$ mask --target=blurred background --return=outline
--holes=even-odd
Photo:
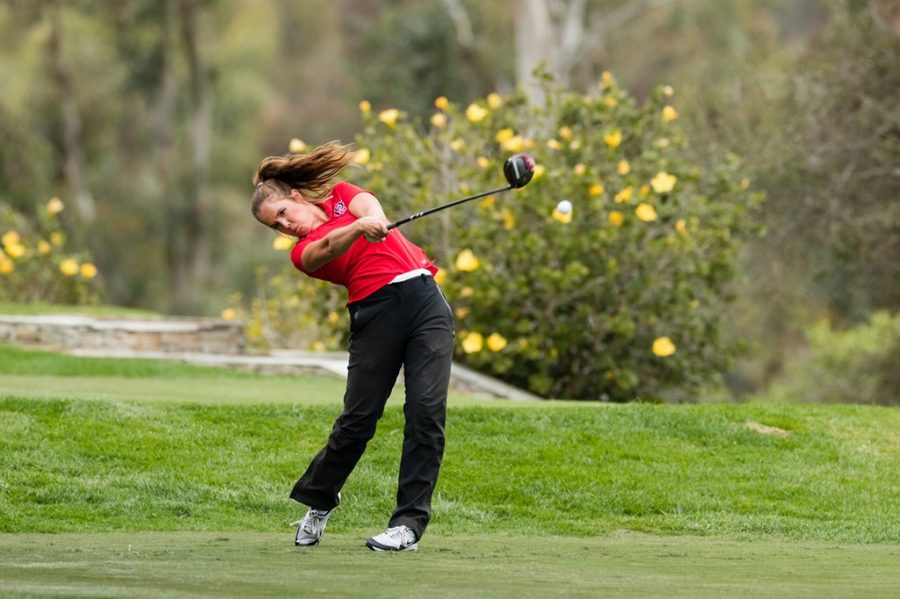
[[[803,401],[829,400],[813,384],[831,371],[851,387],[831,400],[896,403],[900,394],[900,266],[900,2],[889,0],[263,0],[3,0],[0,13],[0,232],[47,231],[47,240],[35,253],[51,255],[57,246],[97,268],[79,271],[88,291],[37,283],[43,271],[28,272],[9,236],[0,293],[4,301],[84,301],[142,308],[169,314],[218,315],[237,298],[257,295],[259,267],[282,270],[287,256],[272,249],[272,233],[254,222],[248,211],[251,175],[262,156],[289,152],[292,138],[312,145],[335,139],[353,142],[366,126],[358,104],[366,99],[376,111],[397,107],[410,120],[428,121],[440,96],[463,106],[494,93],[508,95],[520,88],[536,104],[544,100],[530,75],[538,64],[564,88],[587,94],[608,70],[625,93],[642,103],[661,85],[670,85],[691,160],[702,165],[731,154],[741,157],[743,174],[766,201],[753,215],[758,232],[745,238],[721,308],[723,333],[742,349],[721,373],[729,399],[760,393]]]

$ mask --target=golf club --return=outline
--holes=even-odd
[[[387,225],[389,230],[419,218],[445,209],[466,202],[493,194],[524,187],[533,177],[535,162],[529,154],[516,154],[505,161],[503,168],[503,173],[509,185],[504,187],[473,195],[416,213]]]

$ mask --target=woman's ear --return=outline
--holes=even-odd
[[[304,196],[300,193],[300,191],[292,187],[290,196],[294,201],[298,202],[302,202],[301,203],[306,201]]]

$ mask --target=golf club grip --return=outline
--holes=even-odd
[[[398,227],[411,221],[419,218],[469,201],[487,196],[496,193],[507,191],[514,188],[510,185],[505,187],[484,192],[471,196],[450,202],[443,205],[416,213],[394,222],[390,223],[387,227],[388,230]]]

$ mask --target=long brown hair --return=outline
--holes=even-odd
[[[353,161],[353,154],[350,146],[333,141],[314,148],[311,152],[303,154],[267,157],[261,161],[253,178],[253,182],[256,187],[251,202],[251,211],[256,218],[263,202],[275,195],[288,196],[292,189],[298,189],[304,196],[319,200],[329,191],[329,183],[336,175]]]

